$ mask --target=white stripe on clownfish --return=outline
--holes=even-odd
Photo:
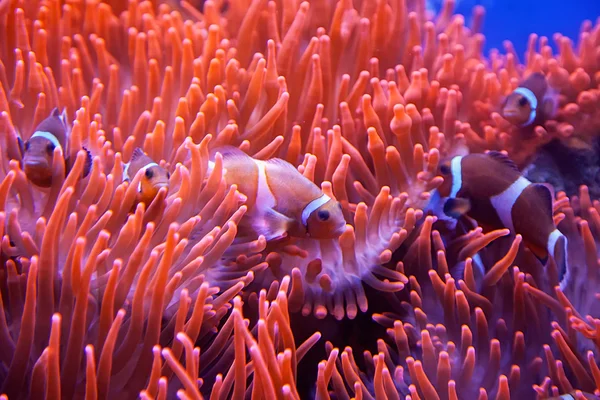
[[[302,212],[302,225],[307,226],[308,219],[313,212],[332,199],[324,193],[323,195],[309,202]]]
[[[537,114],[537,110],[538,102],[536,97],[534,93],[530,89],[523,87],[519,87],[513,92],[519,94],[526,98],[529,103],[531,107],[531,110],[528,121],[520,126],[527,126],[531,124],[535,119]]]
[[[575,400],[575,398],[570,394],[564,394],[559,397],[560,399],[569,400]]]
[[[458,193],[462,186],[462,156],[457,156],[452,159],[451,164],[452,182],[452,186],[451,191],[449,197],[452,198],[456,198]]]
[[[523,191],[532,183],[525,178],[521,176],[505,190],[499,194],[490,197],[490,201],[504,226],[514,232],[514,228],[511,211],[516,201],[523,192]]]
[[[566,285],[570,279],[569,268],[567,267],[568,259],[568,239],[557,228],[550,233],[548,240],[548,252],[556,262],[557,266],[557,269],[559,269],[559,286],[561,290],[565,289]],[[556,244],[561,237],[564,241],[564,261],[563,259],[564,265],[558,265],[555,255]],[[564,270],[560,270],[564,268]]]
[[[154,166],[158,166],[159,165],[155,162],[151,162],[145,165],[145,166],[140,169],[144,171],[145,174],[146,169],[150,168]],[[141,193],[142,190],[141,185],[141,178],[139,182],[138,181],[138,186],[137,191]]]
[[[43,131],[37,131],[31,136],[30,140],[34,138],[35,137],[41,137],[48,140],[49,141],[53,144],[55,148],[59,148],[64,152],[60,143],[56,136],[49,132]]]
[[[253,159],[258,169],[258,179],[257,196],[256,203],[262,207],[269,208],[275,208],[277,202],[269,186],[266,174],[266,167],[265,162],[261,160],[257,160]]]
[[[555,245],[557,241],[560,237],[564,237],[564,236],[558,229],[554,229],[556,230],[552,231],[549,237],[548,241],[549,251],[551,256],[554,257],[555,255]]]
[[[133,179],[134,178],[129,176],[129,170],[131,163],[131,162],[127,163],[123,163],[123,180],[125,181],[129,181]],[[151,167],[156,166],[160,166],[155,162],[149,162],[149,163],[140,168],[140,170],[144,170]]]

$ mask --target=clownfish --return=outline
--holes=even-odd
[[[471,154],[464,156],[456,156],[440,164],[439,173],[445,180],[432,196],[428,208],[443,219],[457,219],[464,215],[473,219],[485,230],[508,228],[512,233],[521,235],[524,243],[541,262],[545,263],[548,254],[553,257],[559,270],[559,279],[561,286],[566,282],[567,264],[567,238],[556,228],[553,218],[553,196],[550,189],[546,185],[533,183],[523,177],[514,163],[506,156],[499,152],[491,151],[485,154]]]
[[[123,181],[132,181],[139,170],[143,169],[144,173],[139,182],[138,187],[138,201],[149,205],[156,196],[161,188],[166,187],[168,191],[169,185],[170,173],[164,168],[152,160],[149,156],[145,154],[141,148],[135,148],[130,159],[129,163],[124,164],[123,177]]]
[[[522,82],[520,86],[507,96],[503,103],[501,111],[502,117],[514,125],[521,128],[528,127],[532,128],[544,122],[548,119],[553,117],[556,111],[558,102],[558,92],[549,85],[544,75],[536,72],[531,74],[527,79]]]
[[[213,150],[212,160],[218,151],[223,157],[224,179],[228,185],[236,184],[239,191],[247,197],[246,203],[248,210],[244,218],[254,232],[270,240],[288,235],[299,238],[332,239],[339,237],[346,230],[346,223],[340,204],[322,192],[320,188],[304,176],[291,164],[281,159],[275,158],[264,161],[255,159],[235,147],[226,146]],[[214,169],[214,161],[209,161],[209,170]]]
[[[576,391],[569,392],[571,393],[561,395],[557,397],[552,397],[547,400],[575,400],[577,399],[576,395]],[[587,399],[598,399],[598,397],[590,393],[582,392],[580,392],[586,400]]]
[[[69,156],[68,147],[70,130],[67,121],[66,110],[60,113],[59,109],[55,107],[47,118],[42,121],[35,129],[34,134],[23,144],[23,169],[29,181],[35,185],[46,188],[52,186],[53,164],[53,156],[55,148],[59,148],[62,150],[67,174],[71,169],[75,160],[71,160]],[[87,149],[83,148],[87,153],[87,158],[84,167],[83,175],[84,179],[89,173],[92,165],[92,159],[91,154]]]

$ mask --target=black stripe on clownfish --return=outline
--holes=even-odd
[[[464,156],[457,156],[441,164],[439,170],[445,181],[435,192],[428,208],[443,219],[457,219],[464,215],[473,218],[480,226],[490,229],[508,228],[512,233],[521,235],[524,243],[543,264],[548,255],[554,258],[558,268],[561,287],[565,285],[568,279],[567,256],[567,238],[554,226],[552,205],[553,197],[549,188],[542,184],[533,183],[524,178],[511,160],[500,152],[489,152],[485,154],[471,154]]]

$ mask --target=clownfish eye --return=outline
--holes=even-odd
[[[319,210],[317,214],[318,219],[322,221],[326,221],[328,220],[330,215],[328,211],[324,210]]]
[[[440,172],[444,175],[449,175],[451,173],[451,169],[449,165],[445,164],[442,164],[440,168]]]
[[[153,177],[153,173],[151,169],[149,169],[149,168],[145,170],[145,176],[147,179],[151,179]]]
[[[525,97],[521,97],[518,102],[519,106],[524,107],[527,103],[527,99]]]
[[[47,152],[50,154],[52,154],[54,152],[55,146],[53,143],[49,143],[46,147]]]

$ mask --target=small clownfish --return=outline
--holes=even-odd
[[[547,400],[576,400],[577,398],[577,391],[573,391],[569,393],[561,395],[557,397],[552,397]],[[590,393],[582,392],[580,390],[581,396],[582,394],[585,399],[599,399],[598,397]]]
[[[304,176],[291,164],[281,159],[275,158],[266,161],[254,159],[236,147],[225,146],[213,151],[213,161],[216,151],[223,155],[224,178],[228,185],[236,184],[239,191],[247,197],[246,203],[248,211],[244,218],[249,222],[253,231],[259,235],[264,235],[267,240],[284,237],[286,235],[299,238],[332,239],[339,237],[346,230],[346,223],[340,204],[323,193],[320,188]],[[209,172],[214,166],[214,162],[209,160]]]
[[[521,234],[524,243],[544,265],[548,254],[553,257],[559,270],[559,280],[562,286],[567,282],[567,239],[556,227],[553,220],[553,196],[551,191],[546,185],[533,183],[523,177],[514,163],[506,156],[499,152],[491,151],[485,154],[471,154],[464,156],[457,156],[440,164],[439,173],[444,179],[443,184],[436,190],[428,207],[444,219],[457,219],[464,215],[473,219],[486,230],[507,228],[515,234]]]
[[[36,128],[32,136],[27,140],[23,146],[24,155],[23,158],[23,169],[29,181],[38,186],[46,188],[52,186],[53,164],[53,156],[55,148],[62,148],[66,171],[67,175],[72,167],[75,160],[71,160],[69,156],[68,147],[70,130],[67,121],[66,110],[60,113],[59,109],[55,107],[47,118],[42,121]],[[92,158],[90,153],[87,149],[83,148],[87,153],[87,158],[84,166],[83,175],[84,179],[89,173],[92,166]]]
[[[514,125],[521,128],[528,127],[532,128],[544,122],[548,119],[553,117],[556,111],[558,103],[558,92],[549,85],[544,75],[536,72],[530,75],[520,86],[507,96],[502,106],[501,113],[502,117]]]
[[[144,169],[144,174],[141,178],[138,185],[138,201],[143,202],[148,205],[152,202],[162,187],[169,188],[170,173],[165,169],[152,160],[149,156],[145,154],[141,148],[135,148],[133,152],[129,163],[124,164],[123,177],[123,181],[132,181],[139,170]]]

